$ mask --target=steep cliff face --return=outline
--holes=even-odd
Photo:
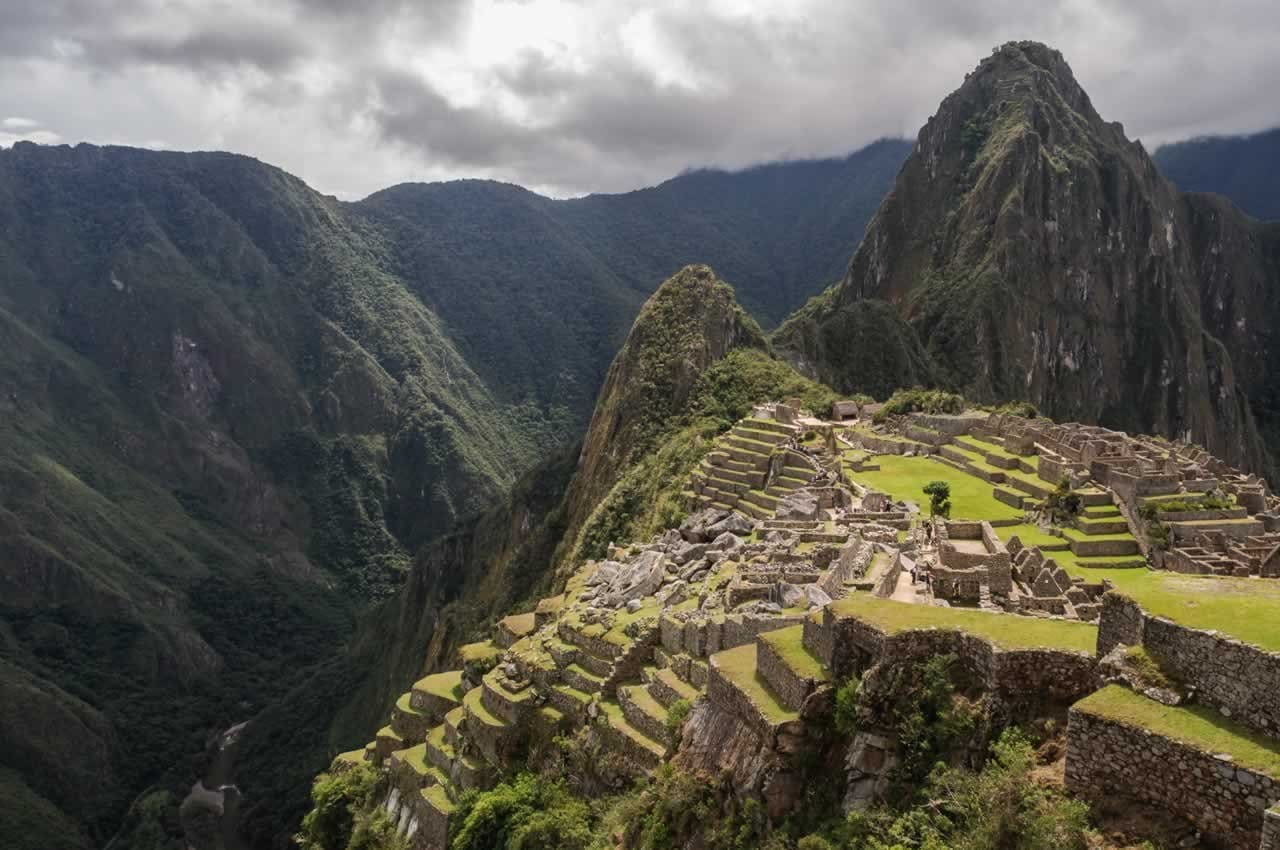
[[[757,324],[737,305],[733,290],[704,265],[687,266],[664,283],[646,303],[608,372],[584,442],[575,479],[568,498],[566,543],[571,543],[589,515],[624,471],[652,449],[655,440],[685,408],[696,381],[710,365],[723,358],[730,350],[741,347],[766,348],[765,339]]]
[[[871,223],[841,283],[803,308],[778,334],[796,361],[844,391],[867,388],[873,364],[825,342],[833,329],[875,309],[877,300],[891,304],[911,330],[894,330],[881,350],[904,352],[895,358],[900,374],[927,373],[978,400],[1026,399],[1055,418],[1088,420],[1124,429],[1190,436],[1231,462],[1262,470],[1268,462],[1250,407],[1259,382],[1241,374],[1239,364],[1257,351],[1219,336],[1223,324],[1204,312],[1205,269],[1227,244],[1243,245],[1253,259],[1222,261],[1248,265],[1260,281],[1273,272],[1259,256],[1257,226],[1239,216],[1205,214],[1202,203],[1182,198],[1158,172],[1140,144],[1127,140],[1120,125],[1102,121],[1060,54],[1038,43],[1008,43],[983,61],[920,131],[914,150]],[[926,354],[929,367],[918,366],[916,341]]]
[[[576,452],[565,450],[526,474],[503,499],[421,550],[400,592],[362,614],[349,644],[319,666],[285,696],[255,718],[244,733],[237,781],[245,794],[241,830],[254,847],[292,848],[291,836],[306,806],[309,781],[338,751],[350,749],[366,739],[408,684],[426,673],[448,668],[459,645],[477,638],[494,619],[550,585],[552,555],[563,533],[564,497],[575,468]]]
[[[555,456],[526,475],[508,495],[487,511],[420,550],[402,591],[363,616],[348,648],[250,726],[245,741],[248,806],[247,828],[256,840],[286,846],[287,835],[271,833],[282,822],[294,822],[306,801],[306,781],[337,753],[365,742],[399,694],[417,677],[449,667],[460,644],[487,637],[496,618],[556,590],[555,562],[572,554],[578,533],[618,481],[676,444],[709,442],[693,429],[681,440],[670,433],[688,419],[691,395],[705,374],[734,350],[747,349],[767,361],[762,332],[736,303],[733,289],[706,266],[688,266],[661,285],[643,307],[610,370],[583,449]],[[670,462],[684,465],[669,476],[649,476],[657,487],[679,487],[699,455],[697,444]],[[779,362],[768,361],[796,381],[803,381]],[[761,400],[780,389],[771,384]]]

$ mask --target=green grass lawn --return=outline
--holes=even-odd
[[[1237,765],[1280,779],[1280,743],[1264,737],[1228,720],[1212,710],[1203,706],[1171,707],[1163,705],[1120,686],[1110,685],[1079,702],[1073,707],[1078,711],[1148,730],[1190,745],[1206,753],[1230,755]]]
[[[1068,542],[1063,538],[1041,531],[1035,524],[1024,523],[1019,525],[998,527],[993,530],[1002,541],[1007,542],[1016,535],[1024,546],[1064,545]],[[1045,553],[1056,556],[1057,553]]]
[[[489,640],[464,645],[459,649],[459,653],[464,663],[474,663],[495,660],[503,651]]]
[[[453,670],[427,676],[415,683],[412,689],[458,703],[461,701],[462,695],[461,681],[462,671],[458,670]]]
[[[506,722],[493,714],[481,703],[481,696],[482,688],[478,687],[468,692],[464,699],[464,704],[468,711],[469,715],[473,716],[480,722],[487,726],[501,728],[507,726]]]
[[[716,665],[725,677],[732,682],[748,696],[756,706],[762,710],[770,723],[777,724],[797,719],[799,714],[786,708],[769,689],[757,671],[756,662],[756,647],[752,642],[736,648],[718,653],[712,657]]]
[[[1010,452],[1002,446],[978,438],[971,435],[964,435],[955,439],[956,444],[961,446],[970,451],[975,451],[1005,458],[1018,458],[1018,456]]]
[[[829,677],[819,661],[803,644],[803,625],[797,625],[761,634],[759,640],[768,644],[787,664],[790,669],[802,677],[806,677],[819,681],[824,681]]]
[[[873,472],[849,472],[850,477],[861,484],[889,494],[896,499],[915,501],[927,511],[929,499],[921,490],[928,483],[935,480],[946,480],[951,486],[952,518],[976,520],[1004,519],[1022,516],[1020,511],[996,500],[993,495],[993,485],[974,476],[929,458],[892,455],[880,455],[873,458],[881,470]]]
[[[1071,574],[1083,576],[1094,582],[1107,577],[1115,584],[1117,590],[1138,602],[1147,612],[1193,628],[1218,631],[1270,651],[1280,651],[1280,583],[1273,580],[1198,576],[1142,569],[1080,569],[1062,564]]]
[[[1090,541],[1104,541],[1135,540],[1134,536],[1129,531],[1103,534],[1088,534],[1076,528],[1063,528],[1064,533],[1069,540]]]
[[[863,594],[855,594],[831,604],[828,608],[837,616],[854,616],[891,634],[913,629],[932,628],[950,628],[988,639],[1001,648],[1011,649],[1051,648],[1092,654],[1096,651],[1097,629],[1093,624],[1063,620],[1051,620],[965,609],[947,608],[896,602]]]
[[[511,615],[505,618],[501,621],[506,627],[510,631],[518,637],[522,637],[533,632],[535,627],[536,615],[532,612],[527,613]]]

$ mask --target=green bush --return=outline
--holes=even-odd
[[[561,782],[553,782],[525,772],[484,792],[472,791],[464,794],[451,818],[451,850],[585,850],[591,844],[592,828],[589,806],[582,800],[570,793]]]
[[[682,728],[691,710],[691,705],[687,699],[676,699],[669,708],[665,720],[666,729],[673,749],[677,749],[680,745]]]
[[[992,757],[980,772],[941,766],[930,774],[916,798],[928,802],[899,811],[884,808],[865,813],[852,813],[845,822],[840,846],[849,850],[1053,850],[1084,850],[1090,839],[1086,806],[1032,780],[1036,752],[1024,735],[1011,728],[992,747]]]
[[[1080,513],[1083,507],[1083,501],[1080,495],[1072,490],[1069,478],[1063,477],[1056,487],[1044,501],[1041,507],[1041,513],[1053,523],[1060,525],[1066,524],[1074,520]]]
[[[966,402],[962,395],[935,389],[931,390],[920,387],[909,389],[901,389],[895,392],[874,417],[874,421],[881,422],[890,416],[897,416],[917,412],[932,414],[959,414],[966,408]]]
[[[836,691],[834,709],[834,724],[837,731],[844,736],[851,736],[857,732],[859,699],[861,680],[855,677],[851,677],[839,686]]]
[[[1170,529],[1168,525],[1158,521],[1153,521],[1148,523],[1147,528],[1147,535],[1150,545],[1157,550],[1167,550],[1170,544]]]
[[[395,827],[380,806],[374,804],[385,788],[381,776],[371,764],[362,762],[338,773],[325,773],[317,777],[312,787],[312,808],[304,818],[295,840],[301,850],[400,850],[406,845],[396,836]]]
[[[822,837],[817,835],[810,835],[800,838],[796,845],[796,850],[836,850],[829,841]]]

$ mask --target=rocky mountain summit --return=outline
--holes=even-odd
[[[1262,472],[1274,464],[1264,439],[1274,422],[1273,382],[1275,287],[1280,229],[1252,221],[1218,198],[1177,194],[1139,143],[1128,141],[1120,125],[1102,120],[1059,52],[1040,44],[1022,41],[1000,47],[974,70],[920,131],[915,148],[871,223],[840,284],[797,312],[776,337],[801,368],[843,391],[873,388],[887,358],[898,377],[953,387],[978,400],[1028,400],[1056,418],[1094,422],[1128,430],[1188,435],[1228,460]],[[851,347],[844,342],[849,328],[864,328],[885,314],[902,320],[882,322],[878,334]]]

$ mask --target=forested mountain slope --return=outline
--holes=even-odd
[[[845,159],[769,166],[737,174],[699,171],[631,195],[553,201],[511,186],[476,181],[396,187],[352,205],[323,196],[280,170],[241,156],[23,144],[0,152],[0,677],[0,796],[21,811],[48,810],[47,831],[20,829],[24,843],[96,846],[118,831],[125,808],[145,788],[157,789],[144,809],[173,819],[178,795],[191,784],[210,733],[251,716],[299,683],[351,633],[354,611],[398,588],[412,562],[483,525],[521,474],[579,440],[611,358],[645,298],[688,257],[710,258],[741,269],[756,306],[777,319],[834,276],[906,153],[906,142],[883,142]],[[458,582],[493,559],[479,550],[471,557],[439,556],[441,582]]]
[[[1280,220],[1280,127],[1251,135],[1237,136],[1210,136],[1159,146],[1152,156],[1162,173],[1183,192],[1210,192],[1225,196],[1250,216],[1269,221]]]

